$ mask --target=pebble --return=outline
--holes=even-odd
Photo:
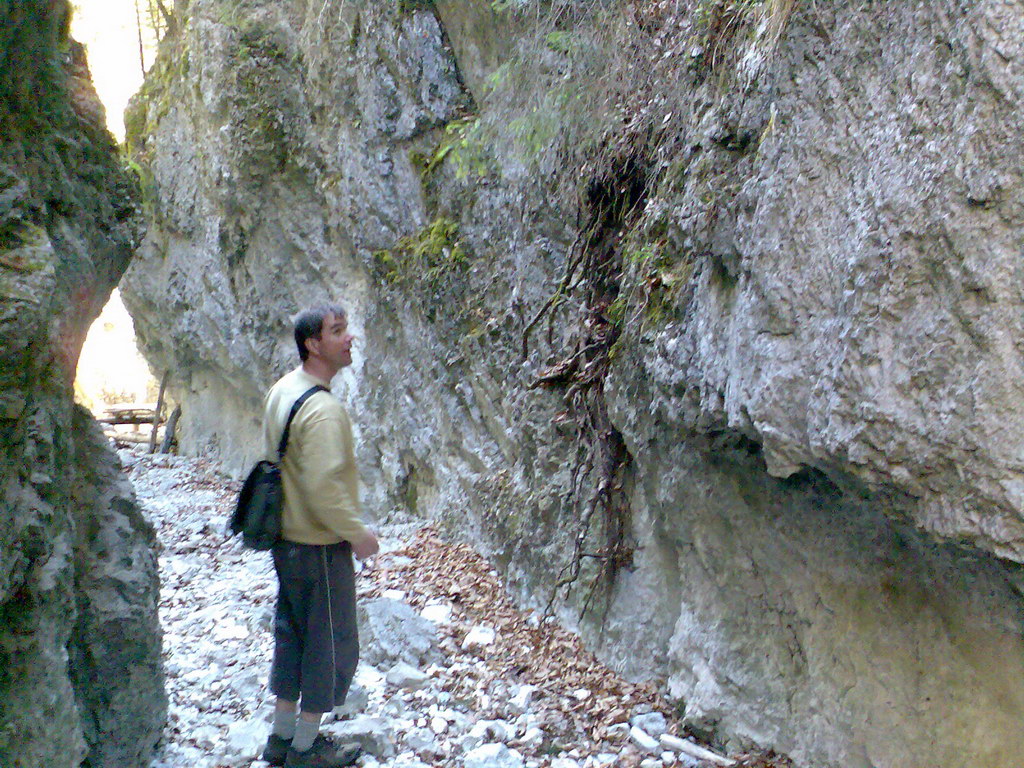
[[[406,733],[404,737],[405,746],[417,753],[432,752],[436,747],[436,735],[432,730],[420,727],[412,730]]]
[[[501,743],[488,743],[466,753],[463,759],[464,768],[524,768],[524,760],[519,752]]]
[[[387,673],[386,678],[387,683],[392,686],[409,690],[418,690],[429,684],[429,677],[422,671],[410,665],[401,662],[396,665]]]
[[[643,751],[651,753],[655,753],[660,751],[660,744],[658,740],[652,737],[638,727],[634,726],[629,730],[629,735],[632,742]]]
[[[630,720],[631,725],[639,728],[652,737],[656,738],[667,732],[668,728],[668,722],[664,715],[658,712],[651,712],[647,713],[634,715]]]
[[[358,677],[351,684],[344,703],[333,710],[333,714],[335,718],[340,719],[351,717],[366,710],[369,704],[369,694],[366,686],[360,683]]]
[[[538,690],[537,686],[528,684],[520,686],[509,702],[511,707],[516,711],[522,713],[526,712],[532,702],[534,695]]]
[[[536,747],[540,746],[544,739],[544,731],[540,728],[535,726],[527,729],[520,741],[521,746]]]
[[[420,615],[424,618],[436,624],[446,624],[451,620],[452,614],[452,607],[447,604],[429,604],[421,610]]]
[[[462,649],[467,650],[485,647],[494,644],[496,637],[495,629],[485,626],[479,625],[473,627],[463,640],[462,645]]]
[[[628,734],[630,730],[630,725],[624,722],[622,723],[617,723],[610,725],[606,728],[606,732],[610,735],[615,736],[623,736]]]
[[[395,755],[393,731],[385,718],[366,715],[360,715],[350,720],[331,726],[330,732],[341,742],[356,742],[368,753],[380,759],[387,759]]]

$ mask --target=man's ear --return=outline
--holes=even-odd
[[[311,356],[318,354],[318,350],[321,339],[318,337],[314,337],[310,336],[304,342],[308,355]]]

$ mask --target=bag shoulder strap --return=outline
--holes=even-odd
[[[298,411],[308,398],[319,391],[329,392],[329,390],[321,385],[315,385],[302,394],[294,403],[287,418],[285,425],[278,447],[278,464],[282,461],[286,450],[291,424]]]

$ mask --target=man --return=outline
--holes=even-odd
[[[289,768],[337,768],[354,763],[360,752],[357,746],[338,747],[318,731],[323,714],[344,702],[358,661],[353,553],[362,560],[378,552],[377,538],[361,523],[351,423],[343,405],[328,392],[318,391],[307,398],[293,418],[281,468],[284,497],[281,541],[272,548],[279,589],[275,620],[275,648],[269,687],[276,697],[274,725],[262,757],[271,765]],[[302,365],[278,380],[265,400],[264,431],[267,458],[273,460],[290,410],[301,395],[317,385],[328,388],[336,372],[352,363],[352,342],[343,308],[328,303],[302,312],[294,320],[294,335]]]

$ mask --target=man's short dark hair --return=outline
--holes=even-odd
[[[347,318],[346,311],[340,305],[332,303],[323,303],[302,311],[294,317],[294,335],[300,358],[303,362],[307,360],[309,352],[306,346],[306,341],[311,338],[320,339],[324,321],[329,314],[339,318]]]

